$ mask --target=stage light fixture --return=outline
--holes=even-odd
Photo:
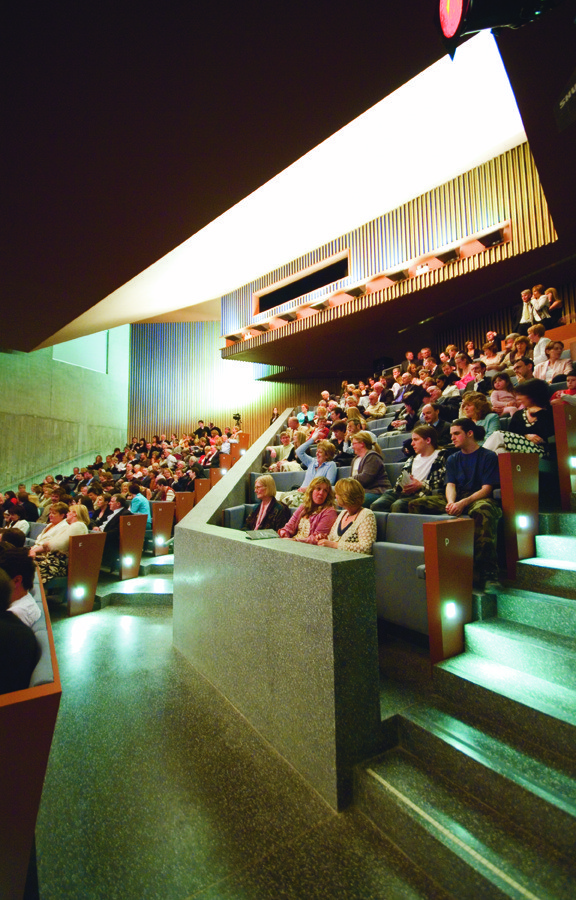
[[[440,27],[444,38],[448,43],[450,53],[452,54],[461,38],[489,29],[518,28],[535,20],[541,15],[559,4],[562,0],[439,0],[438,12]]]

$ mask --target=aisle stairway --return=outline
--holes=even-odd
[[[455,897],[574,898],[576,888],[576,515],[542,515],[541,535],[537,541],[537,557],[520,565],[523,571],[514,587],[498,593],[496,617],[465,626],[466,652],[435,667],[433,701],[416,705],[383,724],[390,749],[357,770],[356,801],[365,814],[416,863]],[[532,591],[518,584],[530,584]]]

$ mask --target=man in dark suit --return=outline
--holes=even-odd
[[[103,558],[103,565],[109,566],[113,564],[119,554],[120,524],[120,517],[130,515],[130,511],[128,507],[128,500],[121,494],[114,494],[111,499],[109,504],[110,514],[101,527],[94,527],[93,531],[100,531],[106,533],[106,540]]]
[[[424,406],[421,413],[421,417],[424,423],[433,426],[436,430],[438,438],[438,446],[443,447],[451,444],[450,424],[439,417],[440,409],[440,405],[434,401]]]
[[[474,380],[467,383],[464,389],[463,395],[472,391],[478,392],[488,396],[492,388],[491,378],[486,378],[486,364],[480,360],[477,359],[473,361],[471,368],[471,372],[474,376]]]

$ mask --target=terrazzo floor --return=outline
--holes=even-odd
[[[188,664],[172,646],[172,609],[166,602],[132,602],[129,594],[99,611],[70,620],[52,616],[63,693],[36,832],[38,882],[40,900],[186,900],[244,900],[336,898],[340,900],[439,898],[446,896],[355,810],[336,815],[302,780]],[[386,710],[414,702],[423,688],[419,676],[404,692],[392,677]],[[389,658],[396,654],[404,666],[405,648],[389,645]]]

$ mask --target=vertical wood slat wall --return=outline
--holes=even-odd
[[[280,410],[306,402],[316,404],[326,384],[316,380],[285,383],[259,382],[255,380],[262,368],[249,363],[223,361],[220,356],[219,323],[215,322],[132,325],[130,375],[129,436],[150,437],[154,434],[192,432],[198,420],[212,421],[220,427],[234,424],[233,413],[241,412],[243,429],[255,438],[268,427],[273,407],[277,406]]]
[[[364,295],[353,302],[321,311],[312,318],[299,319],[275,330],[249,338],[240,347],[245,350],[271,343],[291,333],[311,329],[315,326],[394,299],[459,276],[554,241],[556,235],[529,146],[525,143],[345,235],[265,275],[225,296],[222,305],[222,334],[230,334],[266,318],[269,314],[252,315],[253,294],[347,249],[350,255],[350,273],[347,278],[306,295],[306,300],[311,302],[348,285],[366,280],[409,259],[421,256],[445,245],[509,219],[512,223],[512,240],[480,254],[460,259],[449,265],[398,283],[381,291]],[[298,298],[279,306],[277,312],[288,312],[297,308],[303,299]],[[223,349],[222,355],[230,360],[241,348],[233,345]]]

